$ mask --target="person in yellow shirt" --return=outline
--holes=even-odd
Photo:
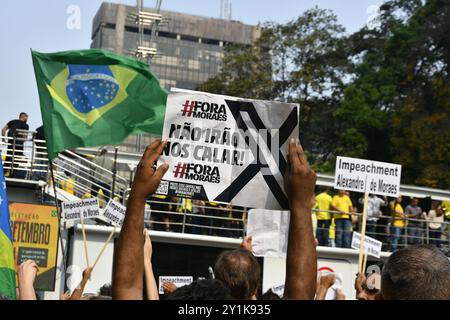
[[[351,248],[352,222],[350,218],[351,213],[353,209],[352,201],[351,200],[344,190],[339,190],[339,193],[333,197],[331,206],[333,210],[339,213],[334,213],[335,229],[335,239],[336,247],[345,248]]]
[[[402,200],[402,196],[399,196],[397,199],[391,202],[390,206],[392,214],[391,229],[392,229],[391,234],[391,252],[396,251],[398,248],[399,241],[402,235],[407,223],[406,216],[405,216],[403,208],[401,204]]]
[[[329,232],[331,221],[331,216],[330,212],[332,202],[332,198],[329,194],[331,188],[325,188],[322,192],[315,197],[315,207],[318,211],[315,212],[317,221],[316,237],[320,246],[329,246]]]
[[[60,188],[66,192],[72,195],[75,195],[75,181],[71,178],[71,174],[68,172],[66,171],[64,172],[66,177],[60,182]]]

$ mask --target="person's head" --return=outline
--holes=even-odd
[[[399,197],[394,201],[397,203],[401,203],[402,201],[403,200],[401,195],[399,195]]]
[[[107,296],[112,297],[112,289],[111,284],[105,284],[99,289],[98,294],[100,296]]]
[[[418,206],[419,202],[420,201],[416,198],[412,198],[411,201],[411,205],[414,206]]]
[[[432,201],[431,206],[432,209],[434,210],[438,209],[438,208],[440,204],[440,202],[438,201]]]
[[[410,246],[399,250],[393,253],[386,262],[382,271],[381,284],[381,298],[387,300],[446,300],[450,299],[450,262],[446,256],[435,246],[420,245],[418,246]]]
[[[277,294],[272,291],[272,289],[270,289],[260,297],[259,296],[259,300],[281,300],[281,299]]]
[[[71,177],[71,173],[68,171],[64,171],[64,173],[67,177]]]
[[[321,192],[326,193],[328,193],[326,194],[330,193],[331,188],[329,187],[323,187],[323,191]]]
[[[235,250],[222,252],[219,256],[214,267],[214,271],[215,277],[224,283],[230,290],[232,296],[236,299],[243,300],[256,298],[257,291],[260,285],[261,270],[258,261],[251,252],[245,249],[237,249]]]
[[[189,285],[178,288],[168,298],[168,300],[229,300],[233,299],[228,288],[220,281],[215,279],[209,279],[205,280],[198,280],[193,282]]]
[[[342,197],[346,195],[346,191],[344,190],[339,190],[338,193],[339,196]]]
[[[24,122],[26,123],[28,119],[28,114],[24,112],[21,112],[19,116],[19,120]]]

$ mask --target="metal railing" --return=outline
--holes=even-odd
[[[366,227],[366,235],[381,241],[383,245],[383,251],[393,251],[392,244],[394,237],[398,238],[398,248],[405,247],[416,244],[433,244],[442,247],[450,247],[450,222],[445,217],[445,213],[443,213],[444,218],[443,221],[433,221],[426,218],[422,219],[404,218],[395,218],[395,220],[403,220],[404,226],[398,228],[393,225],[394,217],[389,215],[379,215],[376,220],[371,221],[368,219]],[[318,244],[325,246],[336,247],[335,241],[336,227],[330,219],[330,227],[326,228],[316,227],[316,230],[328,232],[329,244],[324,243]],[[352,222],[352,228],[351,232],[356,231],[361,232],[362,213],[352,212],[349,216],[357,217],[358,221],[356,223]],[[329,210],[325,210],[313,209],[312,212],[327,212],[331,214],[340,214],[340,212]],[[397,235],[393,232],[394,228],[400,229]],[[431,224],[438,225],[439,229],[430,227]]]
[[[95,197],[99,197],[100,205],[104,206],[110,199],[114,199],[120,202],[123,202],[125,192],[128,188],[128,181],[122,177],[94,163],[71,151],[66,150],[65,152],[59,154],[53,161],[55,181],[57,186],[64,190],[68,190],[75,196],[79,198]],[[112,188],[112,182],[115,178],[114,188]]]
[[[47,175],[48,165],[48,158],[44,140],[39,140],[35,138],[37,132],[17,129],[12,136],[1,136],[2,144],[2,153],[3,167],[7,177],[31,180],[45,180]]]
[[[123,196],[129,185],[128,181],[122,177],[69,150],[66,150],[58,155],[53,161],[53,168],[56,187],[65,191],[79,198],[94,196],[99,196],[104,204],[113,197],[122,202]],[[13,136],[1,136],[2,142],[2,154],[3,166],[7,177],[28,180],[44,180],[47,184],[47,188],[53,184],[52,178],[50,174],[47,150],[45,146],[45,140],[39,140],[35,138],[36,132],[32,131],[16,130]],[[111,185],[115,178],[114,191]]]
[[[174,198],[163,201],[157,198],[153,198],[147,202],[145,210],[145,223],[147,227],[155,230],[239,238],[245,235],[248,209],[231,206],[219,205],[200,205],[196,200],[187,206],[185,201]],[[128,198],[130,190],[130,181],[72,151],[67,150],[60,154],[54,159],[53,164],[55,182],[57,187],[71,194],[76,198],[99,196],[101,206],[104,206],[112,197],[125,204]],[[4,136],[0,137],[5,141],[2,146],[3,166],[9,177],[31,180],[44,180],[47,184],[47,190],[53,185],[48,164],[45,141],[35,139],[36,132],[30,131],[16,130],[14,137]],[[450,221],[441,222],[441,229],[431,229],[430,224],[435,222],[424,219],[415,219],[407,218],[408,223],[402,228],[399,241],[399,247],[415,243],[432,243],[450,247]],[[369,223],[368,235],[382,241],[384,250],[390,250],[393,238],[391,222],[392,216],[379,216],[376,223]],[[332,228],[317,228],[330,234],[328,238],[332,240],[328,245],[333,246],[333,235],[336,230]],[[362,213],[352,213],[358,217],[358,223],[353,225],[352,231],[359,231]],[[115,176],[114,190],[112,190],[112,182]],[[339,212],[329,210],[330,215]],[[320,211],[313,208],[313,212]]]
[[[172,199],[169,201],[151,200],[147,202],[144,221],[147,228],[155,230],[184,233],[240,238],[245,235],[245,229],[247,218],[247,209],[219,204],[214,206],[210,205],[199,205],[194,202],[187,208],[185,200],[181,200],[177,203]]]

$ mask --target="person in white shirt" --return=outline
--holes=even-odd
[[[375,195],[370,194],[368,200],[367,212],[367,216],[366,233],[373,238],[377,238],[377,225],[379,218],[381,215],[380,207],[388,205],[387,199],[384,195],[383,200]],[[359,201],[361,203],[365,202],[362,197]]]
[[[444,213],[438,201],[433,201],[431,209],[425,216],[425,218],[428,222],[429,238],[429,242],[439,247],[441,246],[442,223],[444,222]]]

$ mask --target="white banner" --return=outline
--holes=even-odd
[[[364,252],[368,255],[378,258],[380,258],[380,256],[382,248],[382,242],[370,237],[366,235],[365,234],[364,241]],[[361,234],[357,232],[353,232],[351,247],[358,250],[360,249],[361,238]]]
[[[164,294],[164,290],[162,286],[165,282],[170,282],[174,284],[177,288],[179,288],[183,286],[191,284],[193,281],[193,277],[191,276],[159,276],[159,294]]]
[[[116,201],[112,200],[110,200],[105,208],[103,212],[103,215],[106,220],[113,225],[121,228],[125,217],[126,209],[126,207],[120,203]]]
[[[157,193],[165,195],[185,197],[221,203],[232,203],[239,206],[272,209],[288,208],[288,201],[284,190],[283,177],[286,168],[289,139],[299,137],[299,106],[295,104],[265,101],[249,100],[197,92],[171,92],[167,101],[163,138],[169,140],[160,160],[171,165],[159,187]]]
[[[89,198],[75,201],[66,202],[62,202],[62,216],[65,221],[72,221],[84,219],[88,219],[98,217],[102,214],[100,212],[98,198]]]
[[[260,257],[264,257],[285,258],[287,251],[288,236],[290,215],[289,211],[278,211],[257,209],[253,209],[248,211],[247,235],[252,237],[252,247],[254,255]]]
[[[398,197],[400,189],[401,171],[401,165],[368,160],[344,157],[337,157],[336,162],[335,181],[334,188],[364,193],[364,192],[392,197]]]

